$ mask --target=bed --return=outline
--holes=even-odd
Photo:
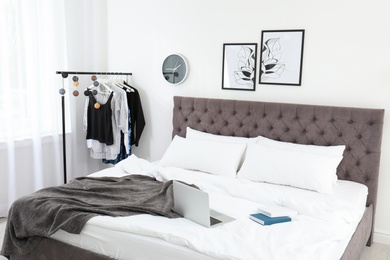
[[[48,238],[44,238],[37,248],[27,256],[11,255],[11,259],[104,259],[121,258],[120,254],[112,248],[123,247],[122,255],[131,259],[239,259],[241,255],[251,259],[283,259],[279,253],[288,243],[288,234],[283,238],[273,238],[273,234],[282,234],[302,227],[300,222],[308,219],[308,225],[324,221],[332,227],[315,229],[315,232],[346,228],[341,239],[326,241],[330,237],[319,237],[303,233],[294,239],[307,236],[312,240],[319,239],[314,245],[317,249],[307,249],[299,245],[292,251],[282,252],[291,255],[290,259],[310,259],[310,252],[322,259],[359,259],[366,245],[371,245],[373,237],[383,123],[384,109],[353,108],[247,101],[213,99],[175,96],[173,107],[173,143],[188,145],[180,137],[188,137],[188,131],[200,132],[216,136],[242,138],[258,142],[257,136],[277,142],[328,147],[344,146],[341,162],[337,166],[337,170],[338,186],[353,185],[350,189],[364,199],[363,205],[358,211],[359,218],[344,224],[337,215],[334,222],[329,222],[316,215],[321,208],[311,213],[301,214],[291,222],[291,226],[274,225],[271,230],[262,228],[244,218],[259,202],[265,202],[268,193],[272,198],[284,193],[282,200],[284,204],[306,212],[301,204],[307,204],[311,208],[322,204],[311,200],[300,203],[289,197],[298,190],[303,201],[307,197],[315,197],[322,192],[327,193],[327,187],[317,183],[321,192],[292,187],[288,184],[262,183],[263,187],[255,192],[262,199],[256,202],[242,195],[254,196],[245,189],[253,187],[257,189],[259,182],[250,180],[253,175],[244,173],[243,169],[251,169],[245,161],[255,151],[267,156],[280,150],[273,148],[260,151],[245,149],[241,151],[245,160],[235,163],[239,165],[241,180],[237,180],[228,176],[215,176],[202,169],[206,173],[185,169],[185,175],[177,164],[177,150],[169,155],[170,146],[162,159],[166,163],[162,169],[160,163],[153,164],[133,156],[115,167],[92,174],[93,177],[108,176],[120,176],[132,172],[138,174],[149,174],[164,181],[181,178],[185,181],[194,183],[209,192],[211,205],[234,214],[237,219],[232,225],[226,224],[227,233],[218,233],[230,246],[231,255],[227,255],[222,252],[208,252],[210,245],[203,245],[200,241],[184,240],[178,235],[190,225],[186,219],[167,219],[160,217],[144,215],[130,217],[137,225],[131,226],[126,218],[95,217],[88,221],[80,235],[70,234],[60,230]],[[262,256],[252,257],[249,251],[246,256],[245,245],[238,247],[238,252],[234,252],[235,245],[251,230],[256,230],[264,233],[268,240],[264,242],[271,250],[264,249]],[[241,144],[229,144],[226,156],[230,156],[240,150]],[[346,203],[355,196],[340,191],[340,200]],[[244,185],[239,188],[230,189],[229,184],[237,181]],[[174,234],[163,232],[164,227],[177,227]],[[190,234],[199,240],[203,236],[190,230],[182,236]],[[301,153],[307,155],[305,164],[309,164],[318,157]],[[233,206],[231,210],[224,205],[225,199]],[[212,247],[218,248],[218,243],[207,240]],[[290,153],[284,150],[288,156],[300,155],[301,152]],[[211,144],[206,150],[213,153],[213,148]],[[152,229],[160,230],[159,234],[154,234]],[[229,171],[222,167],[222,175]],[[337,182],[328,178],[323,182]],[[196,141],[191,144],[196,146],[202,141]],[[224,167],[228,166],[233,159],[225,163]],[[195,161],[182,158],[188,163]],[[343,210],[338,212],[345,218]],[[242,213],[233,212],[238,208]],[[253,144],[246,147],[258,147]],[[187,149],[190,154],[193,149]]]

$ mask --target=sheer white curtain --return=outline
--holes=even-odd
[[[13,201],[20,197],[47,186],[61,184],[63,180],[62,173],[62,153],[60,97],[58,91],[61,86],[61,76],[55,74],[55,70],[66,69],[66,35],[64,7],[64,0],[0,0],[0,7],[0,216],[6,216]]]

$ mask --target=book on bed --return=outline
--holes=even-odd
[[[289,216],[290,217],[297,215],[298,213],[297,211],[286,207],[275,205],[263,205],[257,208],[258,212],[263,214],[267,216],[272,218],[275,217]]]
[[[291,218],[287,216],[278,217],[274,217],[272,218],[265,215],[261,213],[253,213],[255,214],[250,214],[249,218],[254,221],[262,225],[271,225],[279,223],[288,222],[292,221],[291,220]]]

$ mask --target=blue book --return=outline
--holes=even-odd
[[[261,224],[262,225],[270,225],[278,223],[289,222],[291,221],[291,218],[287,216],[275,217],[269,217],[261,213],[256,213],[254,214],[250,214],[249,218],[254,221]]]

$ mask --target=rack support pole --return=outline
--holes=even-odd
[[[62,103],[62,128],[63,152],[63,168],[64,182],[66,185],[67,181],[67,176],[66,159],[66,138],[65,121],[65,99],[64,94],[62,97],[61,95]]]

